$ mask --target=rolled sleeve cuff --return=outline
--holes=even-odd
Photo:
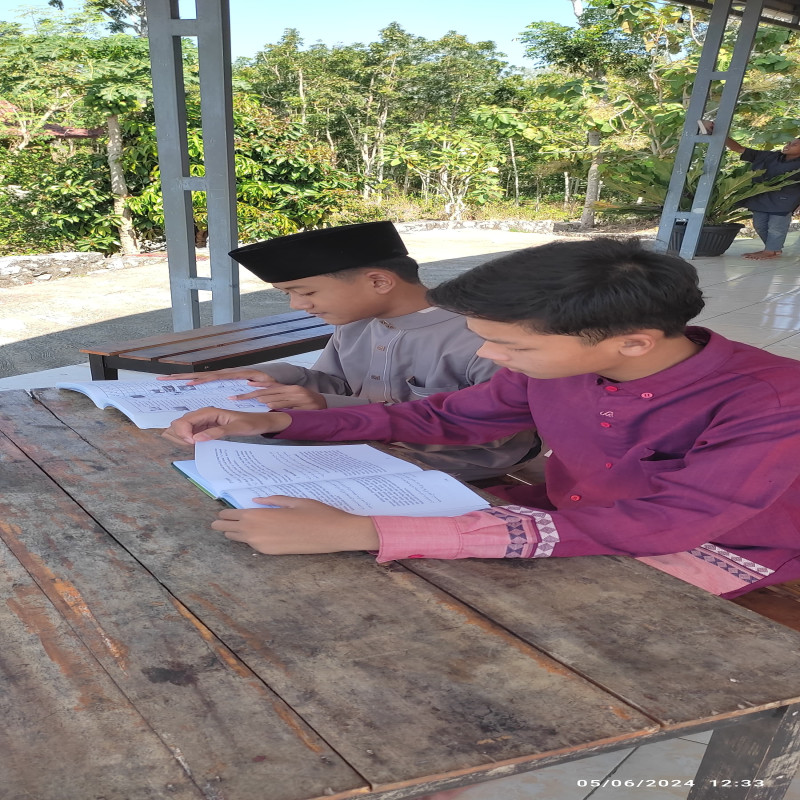
[[[378,563],[405,558],[423,558],[452,559],[457,558],[460,551],[460,534],[454,520],[449,518],[395,517],[373,517],[373,521],[378,532],[380,543],[377,559]]]
[[[507,509],[497,508],[485,511],[478,511],[456,517],[372,517],[380,540],[380,547],[377,556],[378,563],[407,558],[422,558],[443,559],[532,557],[539,554],[536,550],[540,538],[531,520],[520,517]]]

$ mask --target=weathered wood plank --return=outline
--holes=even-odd
[[[168,797],[178,800],[202,800],[203,795],[182,769],[177,760],[118,689],[5,546],[0,542],[0,749],[0,783],[4,800],[57,800],[102,797],[106,800],[151,800]]]
[[[274,694],[192,614],[137,563],[47,477],[0,434],[0,483],[5,489],[0,497],[0,535],[112,678],[193,777],[208,798],[250,800],[270,785],[270,800],[303,800],[366,787],[363,780]]]
[[[667,725],[732,714],[783,698],[787,702],[800,696],[800,634],[631,559],[612,557],[456,562],[418,560],[405,562],[407,567],[503,625],[524,639]]]
[[[22,398],[0,397],[0,428],[35,458],[49,474],[287,702],[375,787],[466,769],[490,768],[493,763],[557,751],[569,752],[591,741],[620,741],[657,728],[649,720],[620,703],[398,565],[380,567],[366,554],[265,558],[207,528],[219,505],[201,494],[169,466],[169,458],[186,457],[150,431],[139,431],[112,414],[95,410],[86,398],[70,393],[44,392],[39,396],[55,414],[81,436],[59,425],[46,408]]]

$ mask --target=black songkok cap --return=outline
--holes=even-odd
[[[399,257],[407,256],[408,252],[393,224],[388,220],[305,231],[291,235],[259,242],[232,250],[229,255],[261,279],[271,284],[362,267],[379,266],[381,262]]]

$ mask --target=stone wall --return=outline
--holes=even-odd
[[[85,275],[129,268],[159,260],[166,264],[167,260],[165,252],[143,254],[130,256],[115,255],[107,257],[97,252],[67,252],[50,254],[0,257],[0,288],[4,288],[52,280],[64,277]]]
[[[484,229],[531,233],[550,234],[562,228],[559,226],[568,226],[564,229],[571,229],[573,223],[556,223],[551,220],[505,220],[501,221],[483,220],[452,221],[422,220],[420,221],[395,223],[395,226],[400,233],[407,232],[442,229],[446,230],[469,229]]]

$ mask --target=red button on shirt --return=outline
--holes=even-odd
[[[581,496],[579,495],[571,495],[570,499],[573,501],[577,501],[581,500]]]
[[[653,393],[647,392],[645,392],[640,395],[642,398],[649,399],[653,397]]]
[[[619,390],[618,387],[614,386],[607,386],[606,385],[605,390],[611,392],[615,392]]]
[[[605,428],[610,428],[611,426],[611,424],[607,422],[601,422],[600,425]]]
[[[606,462],[605,465],[605,467],[609,469],[613,466],[612,462]]]

